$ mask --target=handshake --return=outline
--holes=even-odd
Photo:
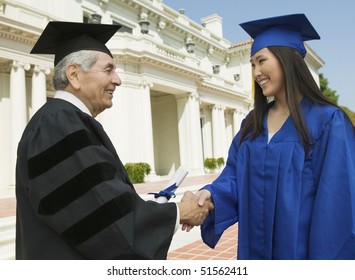
[[[185,192],[182,199],[178,204],[180,213],[180,224],[182,224],[182,230],[190,231],[193,227],[201,225],[209,213],[214,207],[214,206],[211,200],[211,193],[207,190],[201,190],[194,194],[190,191]]]

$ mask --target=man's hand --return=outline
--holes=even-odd
[[[195,226],[201,225],[208,214],[214,207],[210,199],[211,195],[209,191],[205,190],[201,190],[195,195],[190,191],[185,192],[184,196],[179,204],[180,214],[180,223],[183,224],[182,229],[188,231],[189,231]]]

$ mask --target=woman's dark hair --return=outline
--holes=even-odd
[[[302,97],[315,104],[328,104],[335,105],[324,96],[320,90],[303,58],[297,50],[287,47],[279,47],[273,46],[267,48],[277,57],[283,70],[286,97],[286,101],[293,121],[302,141],[307,156],[309,153],[311,139],[306,125],[300,109],[299,101],[300,93]],[[248,138],[254,139],[263,132],[263,120],[267,109],[268,99],[263,95],[261,87],[254,81],[255,94],[254,97],[254,109],[246,120],[241,132],[240,144],[241,143]]]

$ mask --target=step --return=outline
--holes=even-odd
[[[15,259],[15,245],[16,227],[15,229],[16,223],[16,217],[12,217],[0,218],[0,260],[10,260]]]

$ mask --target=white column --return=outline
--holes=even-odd
[[[180,159],[181,166],[187,169],[193,173],[198,173],[203,171],[202,146],[201,132],[200,125],[200,121],[199,102],[198,97],[195,93],[188,96],[178,97],[177,98],[178,126],[179,133],[179,137]]]
[[[216,158],[220,156],[222,154],[221,149],[220,126],[219,107],[218,105],[214,105],[214,106],[212,109],[212,131],[213,151],[213,157]]]
[[[213,157],[212,135],[212,130],[211,111],[206,106],[203,110],[204,120],[204,125],[202,129],[203,135],[203,141],[204,155],[204,159]]]
[[[212,129],[213,151],[213,157],[215,158],[224,157],[224,159],[227,155],[228,148],[227,145],[227,136],[225,123],[225,119],[224,110],[225,108],[220,105],[214,105],[213,109],[212,110]]]
[[[180,156],[180,165],[185,168],[185,169],[190,170],[190,159],[189,154],[190,156],[191,147],[188,142],[189,135],[188,134],[190,130],[189,125],[190,127],[190,123],[188,120],[188,97],[184,96],[181,96],[177,97],[177,103],[178,125],[179,144]]]
[[[31,97],[32,101],[32,105],[31,116],[33,116],[38,109],[43,106],[46,102],[46,74],[48,75],[51,71],[42,67],[38,65],[36,65],[33,70],[32,81],[32,95]]]
[[[199,98],[197,93],[192,93],[189,98],[188,101],[189,112],[190,132],[191,157],[191,172],[201,172],[203,169],[202,141],[201,129],[200,124],[200,117]]]
[[[235,109],[233,113],[233,125],[234,135],[235,135],[239,132],[241,124],[241,123],[243,119],[242,111],[239,109]]]
[[[141,128],[144,141],[144,146],[142,151],[144,154],[144,161],[148,163],[151,168],[150,177],[156,175],[154,156],[153,128],[152,123],[151,101],[150,98],[150,88],[154,85],[143,81],[141,86],[142,96],[142,126]]]
[[[225,111],[226,123],[226,137],[227,151],[229,150],[230,144],[231,144],[234,137],[233,119],[233,111],[229,110],[227,111]],[[226,155],[227,157],[227,154]]]
[[[12,173],[11,180],[11,185],[15,185],[15,169],[17,157],[17,146],[27,122],[26,111],[27,113],[26,102],[26,93],[25,74],[25,70],[30,70],[30,65],[18,61],[14,61],[11,69],[10,78],[10,93],[11,107],[10,112],[11,134],[11,169]]]
[[[235,136],[239,130],[240,125],[238,128],[239,119],[238,118],[238,112],[236,108],[233,112],[233,132]]]
[[[220,154],[216,155],[216,158],[222,157],[226,158],[227,154],[227,133],[226,129],[225,112],[225,107],[221,106],[219,108],[219,131],[220,141],[221,145]]]

